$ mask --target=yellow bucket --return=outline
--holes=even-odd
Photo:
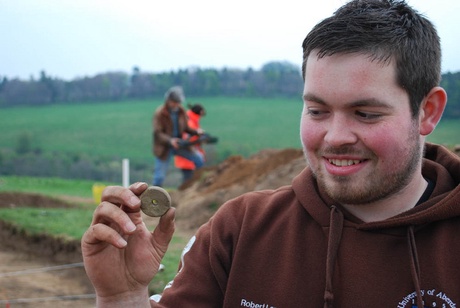
[[[102,192],[106,187],[106,185],[95,183],[97,184],[93,184],[92,189],[94,203],[98,205],[101,201]]]

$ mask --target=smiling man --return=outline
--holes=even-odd
[[[139,196],[148,186],[144,183],[133,184],[130,188],[110,187],[104,191],[101,205],[95,211],[92,225],[82,238],[82,249],[86,270],[97,291],[99,306],[116,307],[306,307],[457,307],[460,303],[460,268],[457,263],[460,252],[460,159],[443,147],[425,142],[426,136],[434,130],[442,115],[447,99],[445,91],[439,86],[441,53],[439,38],[432,23],[403,1],[389,0],[353,0],[313,28],[303,42],[303,62],[304,90],[300,134],[308,166],[289,185],[275,190],[247,193],[222,205],[210,221],[199,229],[184,251],[179,272],[162,294],[149,297],[147,285],[157,271],[174,229],[174,209],[166,213],[153,233],[146,229],[139,211]]]
[[[320,57],[314,50],[307,59],[305,72],[304,109],[301,124],[301,135],[308,163],[318,181],[318,185],[333,199],[364,221],[382,220],[396,215],[413,207],[428,186],[421,172],[423,147],[425,136],[431,132],[439,120],[445,105],[446,95],[442,88],[434,87],[427,95],[421,107],[420,115],[412,116],[408,93],[397,83],[396,66],[395,61],[388,60],[384,62],[371,58],[372,55],[355,53]]]

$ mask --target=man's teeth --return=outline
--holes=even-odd
[[[327,160],[332,164],[336,166],[349,166],[360,163],[360,160],[346,160],[332,159]]]

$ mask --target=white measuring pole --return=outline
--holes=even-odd
[[[129,185],[129,165],[129,159],[126,159],[126,158],[122,160],[122,175],[123,187],[127,188]]]

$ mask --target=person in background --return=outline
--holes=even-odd
[[[201,130],[200,119],[206,115],[206,111],[202,105],[198,103],[192,105],[188,105],[189,109],[186,113],[188,118],[188,126],[193,129],[197,130]],[[194,162],[182,156],[176,155],[174,158],[175,167],[181,170],[183,177],[183,184],[192,177],[196,166]],[[183,138],[185,141],[192,143],[190,146],[193,150],[202,154],[205,159],[205,152],[199,140],[199,136],[191,136],[187,133],[184,133]]]
[[[181,103],[186,99],[182,88],[178,86],[173,86],[165,94],[164,104],[158,107],[155,111],[152,119],[153,135],[153,153],[155,157],[154,167],[153,182],[153,186],[162,186],[166,176],[170,160],[173,155],[177,155],[185,158],[193,162],[197,169],[204,165],[204,158],[202,154],[189,148],[180,147],[181,138],[185,132],[191,135],[198,135],[202,133],[201,129],[193,129],[188,126],[186,112]]]
[[[303,108],[300,119],[300,136],[308,166],[296,176],[290,185],[273,190],[249,192],[222,205],[210,220],[199,229],[184,250],[179,271],[162,293],[149,298],[148,284],[156,272],[174,231],[174,209],[167,212],[153,232],[147,230],[139,213],[139,196],[148,186],[144,183],[136,183],[129,188],[111,187],[104,191],[102,204],[95,210],[92,225],[82,238],[82,250],[86,271],[96,290],[98,305],[102,307],[387,307],[460,307],[460,158],[444,147],[425,141],[440,120],[447,102],[446,92],[439,86],[441,74],[441,48],[437,31],[430,21],[402,0],[352,0],[315,26],[304,39],[302,73],[304,79]]]

